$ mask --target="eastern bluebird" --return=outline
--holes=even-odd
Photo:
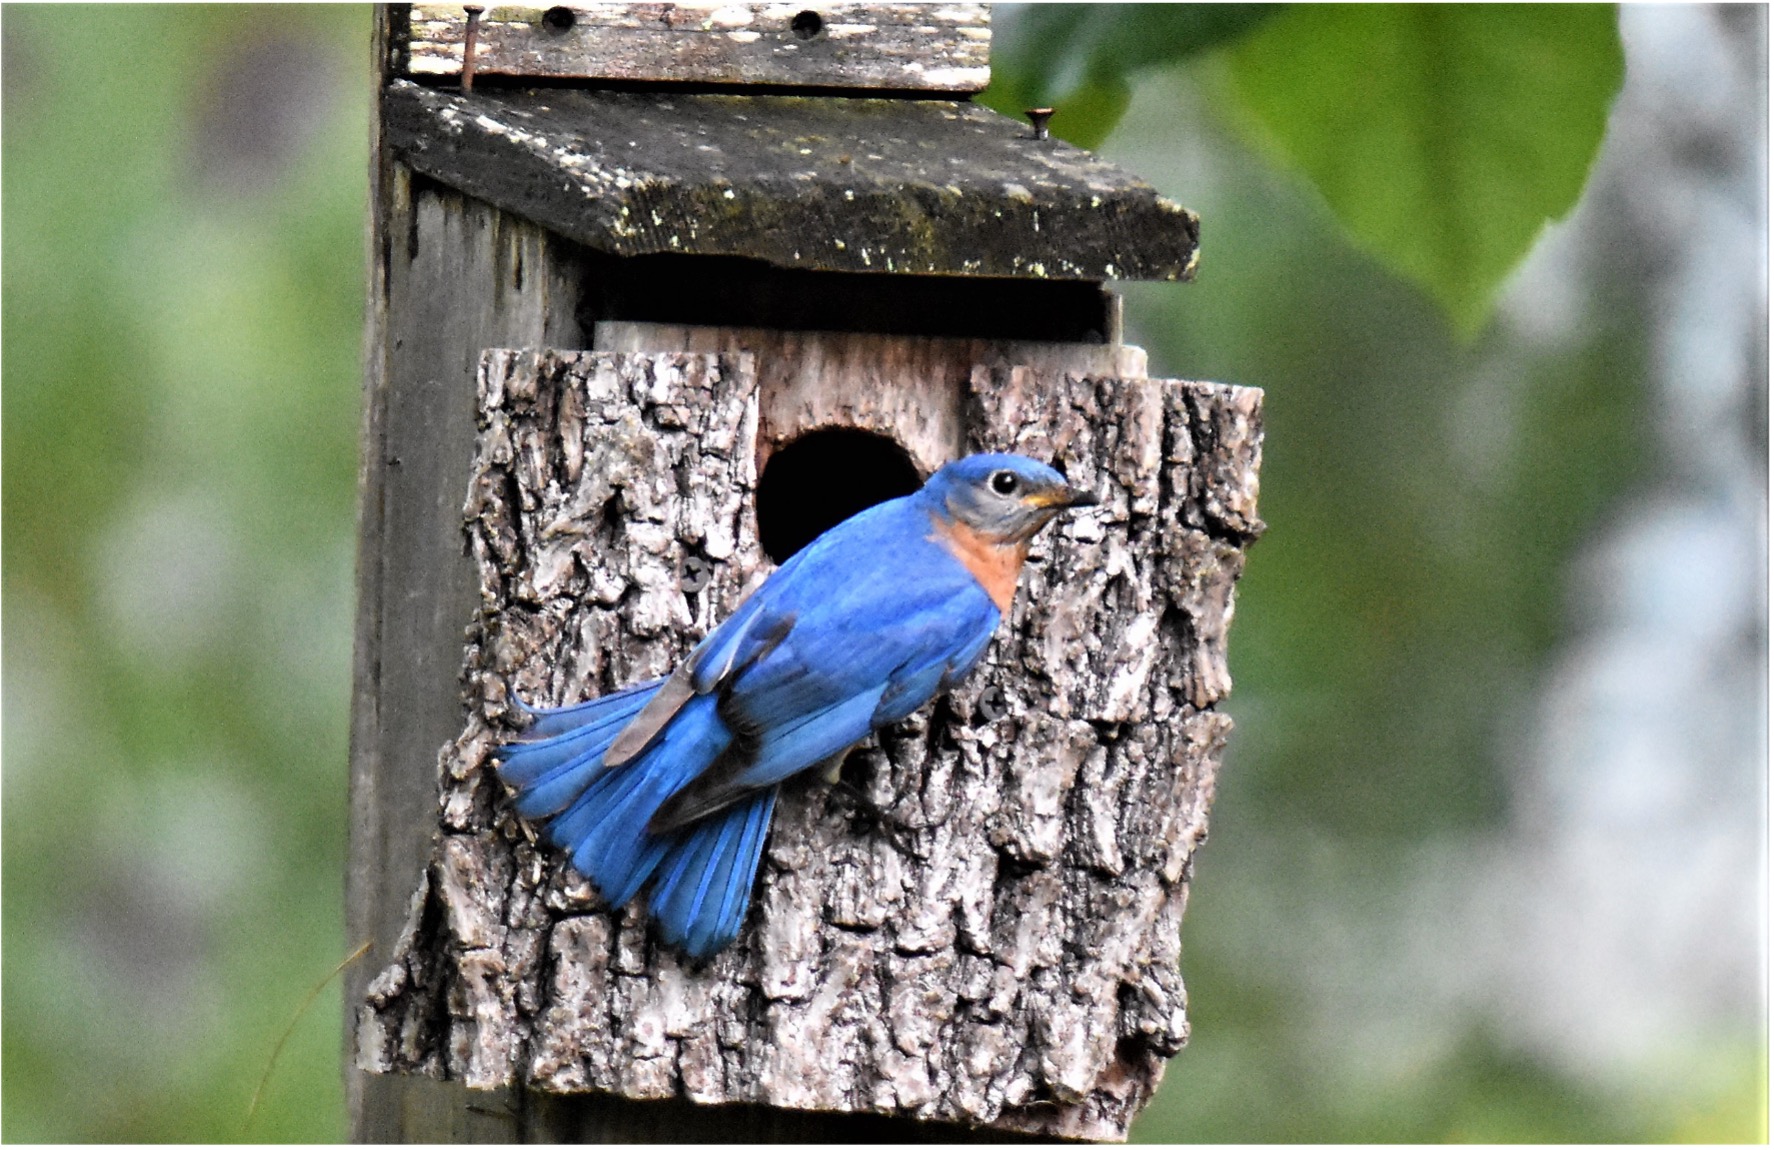
[[[516,791],[515,810],[528,820],[547,820],[546,833],[613,908],[623,906],[650,882],[649,910],[662,937],[695,959],[710,957],[735,939],[744,919],[780,782],[803,771],[836,764],[872,731],[905,718],[973,670],[1010,603],[1031,539],[1062,511],[1097,501],[1050,468],[1018,455],[981,453],[940,468],[918,492],[873,506],[836,525],[786,561],[670,675],[566,708],[537,711],[527,740],[497,750],[499,776]]]

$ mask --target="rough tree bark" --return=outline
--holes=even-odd
[[[760,411],[772,408],[747,353],[490,352],[482,359],[478,440],[466,515],[482,596],[465,663],[466,729],[441,752],[441,831],[394,959],[372,982],[357,1024],[358,1060],[366,1070],[443,1075],[470,1085],[886,1114],[1049,1136],[1119,1139],[1187,1035],[1177,931],[1229,721],[1214,708],[1229,688],[1224,643],[1244,548],[1262,529],[1255,510],[1261,392],[1224,386],[1044,371],[1001,363],[974,368],[959,397],[964,447],[1049,457],[1104,498],[1100,511],[1075,517],[1037,543],[1012,612],[978,672],[955,693],[851,754],[844,771],[861,799],[814,784],[789,786],[779,805],[748,924],[737,944],[699,968],[654,943],[639,908],[610,909],[511,812],[487,756],[522,725],[510,694],[545,705],[572,702],[669,669],[766,572],[753,517]]]

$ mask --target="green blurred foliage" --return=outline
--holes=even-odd
[[[1396,1076],[1383,1092],[1354,1081],[1307,1032],[1315,1009],[1307,978],[1252,953],[1270,931],[1300,931],[1313,898],[1378,899],[1417,843],[1498,827],[1506,816],[1507,767],[1536,671],[1560,635],[1564,566],[1643,471],[1648,452],[1643,341],[1630,308],[1610,309],[1576,349],[1520,357],[1495,329],[1473,346],[1459,344],[1428,301],[1353,249],[1311,191],[1267,163],[1209,111],[1215,61],[1206,61],[1154,87],[1148,120],[1136,111],[1106,151],[1187,204],[1198,199],[1154,173],[1151,157],[1170,117],[1202,114],[1220,165],[1199,276],[1188,288],[1127,284],[1129,324],[1147,344],[1155,373],[1233,381],[1268,389],[1261,511],[1269,527],[1240,582],[1231,654],[1235,729],[1183,931],[1193,1037],[1134,1133],[1147,1141],[1617,1141],[1651,1136],[1603,1097],[1507,1051],[1483,1028]],[[1506,410],[1471,410],[1471,381],[1501,359],[1512,373]],[[1344,881],[1309,885],[1304,877],[1330,866]],[[1281,842],[1294,853],[1258,857]]]
[[[1297,6],[1232,47],[1228,57],[1234,85],[1278,159],[1306,173],[1358,245],[1432,292],[1465,336],[1473,335],[1488,315],[1495,292],[1550,220],[1564,216],[1578,199],[1605,132],[1609,109],[1623,80],[1624,62],[1613,5],[1338,4]]]
[[[1476,335],[1503,280],[1525,255],[1548,221],[1564,216],[1576,202],[1601,143],[1625,67],[1612,5],[1085,5],[1035,5],[1019,16],[1015,39],[995,45],[993,83],[982,100],[1012,116],[1031,106],[1055,106],[1052,132],[1083,147],[1098,147],[1126,110],[1133,75],[1221,48],[1217,104],[1279,163],[1305,174],[1358,245],[1432,294],[1464,337]]]
[[[4,1137],[9,1140],[235,1140],[274,1043],[305,994],[347,951],[341,913],[354,501],[368,114],[368,9],[351,7],[8,7],[4,13],[5,729]],[[250,1135],[279,1141],[342,1137],[340,1001],[335,987],[296,1026]]]
[[[1096,148],[1108,136],[1127,108],[1133,74],[1152,67],[1170,65],[1248,33],[1286,6],[1255,4],[1147,4],[1135,6],[1100,4],[1035,4],[1021,13],[1015,37],[994,42],[991,86],[978,99],[1008,116],[1020,117],[1027,108],[1052,106],[1057,110],[1049,125],[1054,134],[1084,148]]]
[[[1398,1066],[1374,1069],[1323,1031],[1325,1013],[1383,989],[1325,982],[1311,964],[1336,933],[1367,930],[1374,919],[1433,931],[1433,909],[1410,905],[1401,892],[1426,843],[1458,843],[1502,828],[1536,689],[1554,649],[1569,636],[1569,564],[1661,466],[1648,407],[1647,297],[1636,283],[1605,281],[1577,338],[1532,349],[1495,323],[1471,343],[1459,339],[1430,301],[1355,248],[1314,190],[1252,149],[1235,112],[1222,107],[1226,61],[1212,52],[1147,76],[1103,151],[1181,202],[1204,209],[1204,256],[1194,285],[1122,285],[1131,336],[1149,349],[1154,374],[1230,381],[1267,389],[1261,507],[1268,526],[1240,583],[1232,644],[1234,730],[1183,930],[1193,1036],[1133,1134],[1145,1142],[1658,1141],[1692,1130],[1752,1141],[1767,1124],[1755,1046],[1719,1051],[1719,1065],[1633,1095],[1596,1084],[1526,1054],[1480,1017],[1447,1020],[1441,1043],[1400,1023]],[[1412,1013],[1410,1002],[1363,1000],[1371,1022]],[[1346,944],[1383,955],[1389,938]]]

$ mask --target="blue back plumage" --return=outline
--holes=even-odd
[[[546,834],[613,907],[623,905],[651,883],[648,907],[662,938],[694,958],[706,958],[732,942],[743,924],[780,782],[840,756],[876,728],[904,718],[964,676],[979,661],[1000,619],[999,609],[951,543],[957,523],[985,546],[1024,541],[1061,507],[1086,501],[1052,470],[1017,456],[973,456],[944,468],[918,493],[871,507],[825,533],[789,560],[699,646],[671,680],[653,680],[576,706],[537,712],[527,738],[497,751],[499,776],[516,791],[515,808],[525,819],[546,820]],[[620,754],[605,754],[631,724]],[[634,722],[657,695],[659,705]]]

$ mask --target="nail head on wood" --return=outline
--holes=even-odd
[[[466,26],[464,34],[463,59],[461,74],[461,87],[464,92],[472,92],[475,67],[475,58],[479,17],[484,10],[482,5],[464,5],[463,9],[466,16]]]

